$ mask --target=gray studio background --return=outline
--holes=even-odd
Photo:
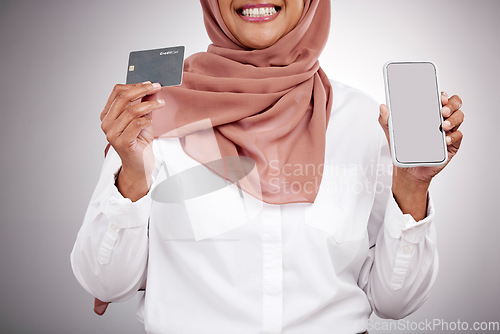
[[[69,255],[100,170],[106,140],[100,129],[99,114],[114,84],[124,82],[129,51],[185,44],[187,55],[205,50],[209,42],[204,29],[198,0],[116,1],[19,0],[0,2],[0,185],[1,189],[0,264],[0,333],[142,333],[142,327],[135,318],[136,300],[112,305],[103,318],[92,313],[93,299],[77,283],[70,268]],[[391,0],[333,0],[332,35],[320,62],[329,77],[366,91],[380,102],[384,102],[382,66],[389,59],[431,59],[438,64],[442,90],[461,95],[466,119],[463,125],[464,141],[458,156],[431,184],[439,236],[440,273],[428,302],[407,319],[416,322],[439,319],[450,322],[500,321],[500,222],[498,216],[500,180],[497,172],[500,164],[498,140],[500,76],[499,64],[500,1],[426,0],[413,1]],[[373,323],[382,321],[373,316]]]

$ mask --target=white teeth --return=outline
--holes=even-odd
[[[248,8],[243,10],[241,14],[244,16],[251,17],[262,17],[269,16],[273,15],[277,13],[275,7],[261,7],[259,8]]]

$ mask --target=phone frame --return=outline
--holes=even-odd
[[[445,131],[441,129],[444,151],[444,158],[442,161],[428,162],[411,162],[407,163],[398,161],[395,153],[394,140],[393,126],[392,121],[392,111],[390,103],[389,85],[388,80],[388,75],[387,71],[389,65],[394,64],[405,64],[426,63],[430,63],[434,68],[436,84],[438,95],[440,109],[439,116],[442,124],[444,120],[441,111],[443,107],[442,103],[440,87],[439,86],[437,66],[434,62],[425,60],[420,61],[389,61],[384,64],[383,69],[385,89],[386,103],[388,107],[391,112],[390,113],[388,122],[390,138],[390,145],[392,160],[394,164],[399,167],[407,167],[430,166],[440,166],[445,164],[448,160],[448,151],[447,147]]]

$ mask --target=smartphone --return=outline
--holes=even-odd
[[[445,133],[441,126],[443,119],[441,112],[442,105],[438,82],[436,65],[430,61],[391,61],[384,65],[384,74],[386,98],[386,103],[390,110],[389,127],[391,151],[394,164],[400,167],[436,166],[445,164],[448,158]]]

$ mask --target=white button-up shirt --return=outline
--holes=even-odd
[[[100,178],[91,200],[71,255],[72,268],[77,279],[87,291],[101,300],[116,302],[131,298],[147,280],[147,288],[141,299],[137,314],[147,333],[183,333],[251,334],[262,333],[305,334],[359,333],[366,330],[368,319],[372,311],[385,318],[402,318],[416,310],[425,300],[436,277],[438,262],[436,250],[433,205],[428,197],[427,218],[417,222],[409,215],[401,212],[390,191],[392,167],[387,141],[378,123],[378,104],[361,92],[332,81],[334,105],[327,130],[325,161],[320,189],[315,202],[278,205],[264,203],[237,189],[234,184],[210,193],[178,203],[161,203],[154,200],[150,192],[134,203],[123,197],[114,185],[115,177],[122,163],[112,148],[105,159]],[[156,160],[152,190],[165,179],[199,164],[184,153],[178,139],[155,139],[153,144]]]

